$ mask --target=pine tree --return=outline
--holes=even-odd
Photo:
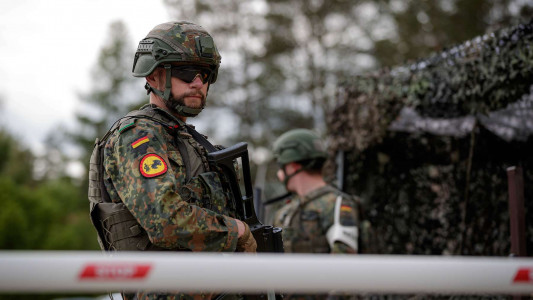
[[[104,45],[101,50],[96,64],[92,72],[92,90],[85,94],[80,95],[82,105],[77,114],[77,119],[79,123],[79,130],[71,131],[70,135],[76,145],[82,149],[82,161],[87,165],[92,151],[95,139],[103,136],[114,122],[133,108],[139,107],[146,98],[142,90],[142,86],[131,74],[131,68],[133,56],[133,47],[129,39],[127,30],[123,22],[118,21],[111,24],[109,34]]]
[[[81,130],[73,135],[79,144],[90,154],[95,137],[101,137],[114,122],[133,107],[140,105],[143,98],[138,82],[131,75],[131,67],[133,55],[132,46],[128,38],[127,30],[125,26],[121,21],[111,23],[109,35],[104,46],[101,50],[96,64],[92,73],[92,90],[85,94],[80,95],[80,98],[84,104],[77,114],[77,118],[81,126]]]

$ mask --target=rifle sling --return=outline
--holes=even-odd
[[[204,136],[199,133],[193,128],[188,125],[185,125],[186,128],[189,134],[191,134],[195,140],[199,143],[209,152],[214,152],[218,150],[204,137]]]
[[[293,194],[290,192],[287,193],[282,195],[268,200],[263,203],[263,205],[268,205],[273,204],[285,199]]]

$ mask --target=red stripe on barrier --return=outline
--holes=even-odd
[[[533,281],[530,275],[532,270],[531,268],[520,268],[517,272],[514,278],[513,282],[516,283],[533,283]]]
[[[95,263],[87,264],[80,273],[79,280],[141,280],[146,278],[151,268],[151,264],[117,264]]]

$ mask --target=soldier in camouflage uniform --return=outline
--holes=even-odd
[[[210,35],[200,26],[187,22],[169,22],[155,26],[139,44],[133,66],[133,76],[146,78],[146,88],[150,96],[150,103],[118,120],[101,140],[97,140],[91,159],[89,197],[91,204],[91,218],[97,230],[100,244],[104,250],[171,251],[255,252],[256,244],[248,226],[237,218],[235,201],[225,185],[225,179],[221,172],[208,165],[207,153],[221,148],[212,145],[190,125],[186,123],[187,118],[196,116],[204,107],[209,86],[216,81],[220,60],[220,55]],[[199,292],[195,294],[142,292],[134,294],[123,294],[126,299],[211,299],[213,294]]]
[[[324,146],[316,134],[308,129],[295,129],[285,133],[276,140],[273,148],[274,156],[280,168],[277,173],[278,179],[284,183],[287,190],[295,195],[283,206],[277,211],[274,217],[274,226],[283,227],[283,238],[285,252],[301,253],[344,253],[355,254],[358,250],[359,200],[342,192],[325,182],[322,176],[322,168],[327,156]],[[287,295],[287,299],[325,299],[340,296],[326,295]],[[341,298],[348,298],[344,294]]]

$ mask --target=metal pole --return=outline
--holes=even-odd
[[[516,256],[527,256],[526,247],[525,231],[524,198],[524,188],[522,167],[518,166],[513,166],[508,168],[507,169],[508,181],[509,203],[510,222],[511,240],[511,255]]]
[[[338,150],[336,157],[337,173],[336,175],[337,179],[337,186],[339,190],[344,191],[344,182],[345,162],[345,152],[342,150]]]

